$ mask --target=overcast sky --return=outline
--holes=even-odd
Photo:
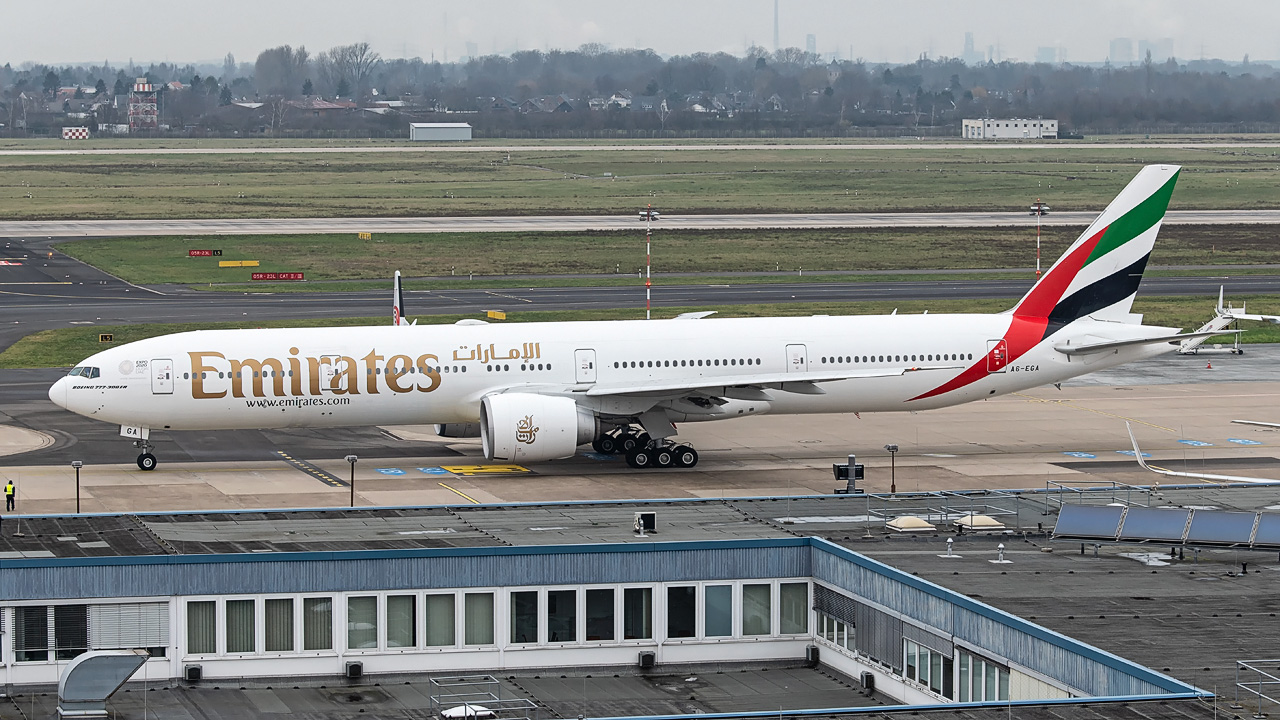
[[[0,62],[98,63],[107,58],[115,66],[128,61],[219,62],[230,51],[241,62],[252,61],[261,49],[282,44],[303,45],[314,53],[341,44],[367,40],[385,57],[461,58],[473,48],[478,54],[507,53],[519,49],[573,49],[590,41],[615,48],[648,47],[664,55],[719,50],[740,55],[752,43],[773,49],[774,0],[463,0],[213,0],[209,2],[115,3],[102,0],[58,0],[55,4],[0,0]],[[972,32],[979,53],[996,46],[1001,58],[1032,60],[1040,47],[1056,47],[1067,61],[1099,62],[1107,58],[1111,38],[1126,37],[1136,41],[1172,38],[1174,55],[1180,59],[1215,58],[1238,61],[1247,53],[1255,60],[1280,59],[1280,4],[1271,0],[983,0],[974,3],[951,0],[779,0],[780,45],[805,48],[807,34],[813,34],[820,54],[907,63],[926,51],[931,56],[962,56],[965,31]]]

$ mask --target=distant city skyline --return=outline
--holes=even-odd
[[[717,51],[741,55],[751,46],[811,48],[824,57],[902,63],[922,57],[957,57],[972,63],[989,59],[1088,63],[1141,61],[1149,48],[1156,60],[1214,58],[1238,63],[1246,54],[1255,60],[1280,59],[1280,4],[1253,0],[1221,0],[1213,4],[1186,0],[1077,0],[1069,5],[1044,6],[1009,0],[988,0],[977,15],[969,5],[926,2],[927,12],[875,0],[776,0],[764,0],[700,0],[696,3],[653,0],[643,6],[611,0],[560,0],[518,4],[503,0],[472,0],[465,4],[425,0],[364,0],[357,14],[342,0],[225,0],[210,6],[185,3],[190,13],[169,6],[148,18],[96,0],[62,0],[57,25],[51,25],[47,10],[34,3],[6,4],[0,35],[0,62],[67,65],[134,62],[219,63],[229,51],[241,62],[252,62],[261,50],[284,44],[306,47],[314,53],[335,45],[367,41],[386,58],[409,57],[455,61],[467,55],[507,54],[519,50],[572,50],[591,42],[611,48],[651,48],[663,56]]]

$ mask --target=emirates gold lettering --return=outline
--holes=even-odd
[[[235,398],[337,395],[356,395],[362,392],[360,377],[365,376],[363,393],[377,394],[384,390],[397,394],[417,392],[430,393],[439,388],[442,381],[438,355],[424,352],[416,357],[400,353],[384,356],[375,349],[360,358],[344,355],[303,356],[297,347],[289,347],[287,358],[228,358],[224,353],[212,351],[188,352],[191,368],[191,390],[193,399],[217,399],[230,395]],[[536,344],[526,344],[529,354],[537,355]]]

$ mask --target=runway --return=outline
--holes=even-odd
[[[1280,148],[1280,142],[1099,142],[1095,143],[1067,142],[917,142],[853,143],[725,143],[655,144],[643,143],[613,144],[549,144],[545,145],[489,144],[331,146],[233,147],[171,147],[32,149],[2,149],[0,156],[135,155],[191,155],[312,154],[424,153],[593,152],[770,151],[815,151],[989,150],[1164,149],[1253,149]]]
[[[389,316],[391,291],[288,293],[230,293],[166,287],[159,290],[131,285],[57,254],[46,267],[0,267],[0,312],[6,320],[0,327],[0,349],[37,330],[78,325],[108,325],[210,321],[242,321],[247,328],[266,320]],[[660,277],[652,292],[653,306],[711,309],[742,304],[981,299],[1022,297],[1034,280],[988,279],[979,277],[966,280],[733,284],[664,284]],[[481,314],[493,308],[507,311],[608,309],[645,306],[645,288],[638,282],[633,286],[591,287],[546,287],[493,290],[477,289],[443,289],[406,292],[406,315]],[[1280,293],[1280,274],[1202,277],[1144,277],[1139,292],[1149,295],[1214,296],[1223,285],[1229,295]]]
[[[0,221],[0,237],[23,238],[50,238],[154,236],[171,235],[357,233],[569,232],[635,230],[642,225],[634,214],[598,216],[525,216],[233,219],[72,220],[64,221]],[[716,230],[745,229],[802,229],[1035,226],[1035,217],[1023,212],[924,212],[916,213],[823,213],[777,214],[665,215],[655,225],[655,229]],[[1280,210],[1176,210],[1167,212],[1163,223],[1175,225],[1280,224]],[[1041,218],[1042,226],[1086,226],[1098,216],[1094,211],[1055,212]]]

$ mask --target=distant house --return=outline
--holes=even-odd
[[[632,103],[633,95],[629,91],[623,90],[612,95],[608,98],[607,103],[608,107],[616,109],[629,109]]]
[[[355,107],[355,104],[348,101],[327,101],[316,96],[308,96],[300,100],[288,100],[283,102],[286,106],[307,115],[314,117],[326,116],[346,111]]]

